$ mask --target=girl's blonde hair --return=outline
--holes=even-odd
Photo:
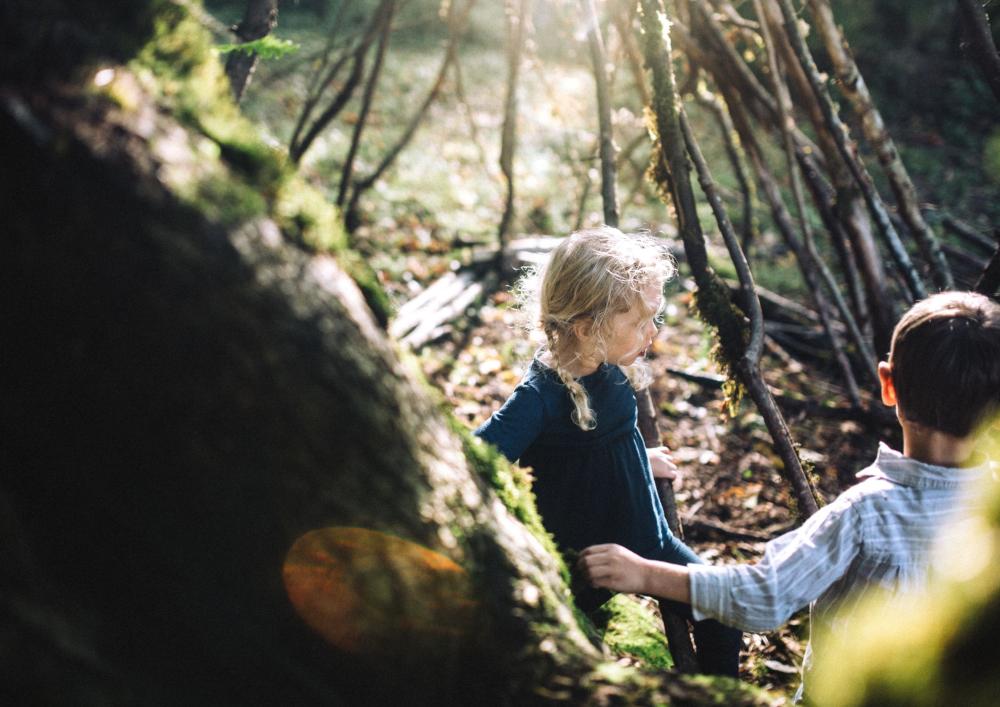
[[[552,366],[568,390],[574,405],[573,422],[586,431],[597,426],[585,388],[566,369],[579,355],[579,341],[573,326],[581,320],[590,320],[590,331],[601,352],[606,351],[606,338],[610,332],[614,315],[627,311],[642,300],[641,291],[652,282],[661,286],[676,273],[676,267],[663,242],[646,234],[625,234],[615,228],[605,226],[573,233],[556,246],[545,265],[526,274],[516,289],[523,308],[533,314],[534,322],[544,334]],[[646,367],[639,362],[624,369],[634,387],[640,389],[649,383],[650,376]]]

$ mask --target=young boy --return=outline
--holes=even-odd
[[[810,602],[812,624],[832,628],[835,612],[844,610],[859,591],[875,586],[898,592],[921,586],[928,572],[935,532],[950,515],[973,506],[976,480],[988,474],[991,463],[976,453],[977,440],[1000,412],[1000,305],[975,293],[945,292],[919,302],[904,315],[894,330],[889,360],[879,364],[882,401],[894,407],[903,433],[903,454],[881,443],[875,463],[856,475],[863,480],[816,513],[800,527],[768,543],[763,558],[754,565],[672,565],[644,559],[617,545],[593,545],[582,552],[577,566],[593,585],[623,592],[640,593],[691,603],[695,619],[713,618],[746,631],[770,631],[785,622],[796,611]],[[811,663],[808,649],[803,672],[807,674]]]

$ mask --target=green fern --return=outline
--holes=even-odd
[[[270,35],[249,42],[218,45],[217,50],[222,54],[233,52],[239,52],[249,55],[256,55],[262,59],[269,60],[282,58],[299,50],[300,45],[292,41],[278,38]]]

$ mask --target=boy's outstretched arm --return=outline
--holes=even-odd
[[[618,545],[596,545],[581,551],[578,567],[594,585],[628,593],[642,593],[692,604],[694,620],[713,618],[733,627],[755,632],[771,630],[783,624],[793,613],[819,597],[847,572],[861,548],[864,523],[862,512],[854,503],[856,494],[849,490],[808,519],[803,525],[767,543],[763,557],[754,564],[711,565],[691,564],[686,567],[645,559]]]
[[[690,590],[689,575],[687,567],[643,558],[619,545],[606,544],[587,547],[579,555],[577,567],[592,585],[626,593],[638,593],[690,603]]]

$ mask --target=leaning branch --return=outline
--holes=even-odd
[[[861,120],[863,134],[876,153],[896,198],[900,214],[910,231],[914,236],[925,260],[931,268],[936,284],[942,289],[953,289],[954,279],[936,236],[920,212],[916,190],[900,157],[898,151],[870,94],[866,83],[855,62],[845,37],[836,25],[829,0],[811,0],[810,5],[816,29],[823,41],[836,72],[840,88]]]
[[[779,111],[779,130],[782,140],[799,225],[804,241],[804,253],[808,262],[807,267],[815,267],[849,331],[863,361],[864,369],[872,383],[877,382],[876,356],[861,331],[840,290],[840,286],[816,249],[813,233],[807,217],[799,163],[796,158],[792,129],[794,122],[790,95],[778,66],[778,58],[769,23],[762,0],[754,0],[770,70],[770,74]],[[860,394],[850,366],[838,349],[837,361],[841,364],[852,400],[856,405],[860,403]],[[836,340],[831,329],[831,340]]]
[[[725,285],[709,265],[704,238],[698,219],[693,190],[690,181],[689,166],[671,58],[670,34],[666,30],[667,14],[660,0],[640,0],[646,62],[652,74],[653,108],[661,158],[668,173],[663,176],[674,205],[688,263],[698,287],[696,301],[700,314],[718,331],[723,361],[736,369],[755,402],[767,394],[766,388],[760,389],[750,371],[745,371],[740,362],[746,361],[748,331],[742,314],[732,303]],[[784,461],[783,470],[793,489],[802,515],[810,515],[818,508],[815,495],[803,470],[783,418],[772,408],[764,407],[761,411],[775,444],[776,450]]]
[[[798,18],[789,0],[777,0],[781,10],[785,32],[817,98],[830,134],[834,139],[839,153],[851,172],[864,198],[870,212],[884,238],[893,257],[906,282],[911,300],[922,299],[927,294],[923,283],[890,219],[884,204],[862,162],[848,142],[848,130],[837,114],[831,97],[821,79],[817,68],[798,26]]]

